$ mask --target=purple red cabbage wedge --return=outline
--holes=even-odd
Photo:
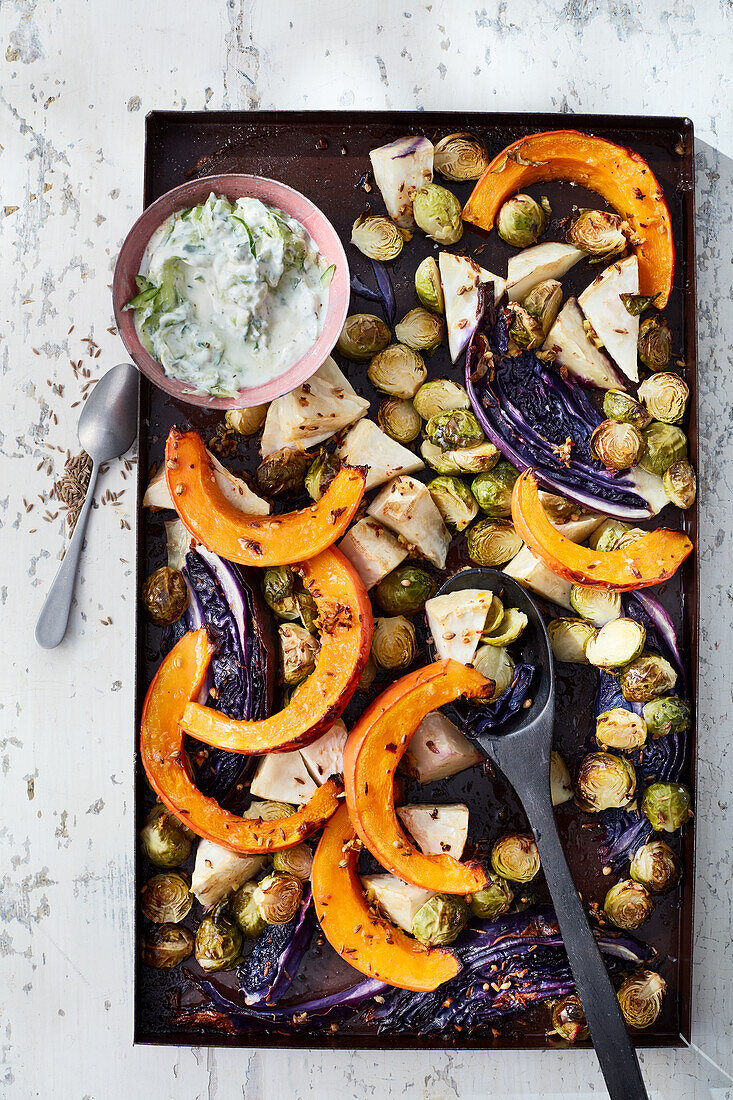
[[[251,951],[237,969],[238,985],[248,1006],[273,1006],[284,996],[297,973],[311,940],[315,924],[314,913],[311,904],[311,890],[307,887],[299,910],[291,920],[284,924],[269,925],[257,939]]]

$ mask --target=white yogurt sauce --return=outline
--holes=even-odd
[[[233,396],[242,388],[262,384],[284,373],[314,344],[323,327],[332,273],[305,228],[290,216],[253,198],[243,197],[233,203],[212,193],[204,204],[172,215],[156,230],[146,248],[138,281],[140,292],[126,307],[135,309],[136,330],[149,353],[160,362],[167,375],[215,396]]]

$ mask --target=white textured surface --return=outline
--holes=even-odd
[[[131,481],[112,471],[102,485],[126,494],[94,512],[71,631],[63,647],[48,655],[35,648],[31,628],[54,573],[63,538],[61,519],[44,523],[38,493],[51,484],[35,467],[57,447],[74,450],[78,392],[68,361],[83,357],[95,374],[125,358],[111,325],[108,285],[117,248],[141,204],[144,113],[153,108],[380,108],[586,111],[690,115],[697,127],[698,274],[700,307],[702,648],[695,967],[695,1051],[648,1051],[641,1056],[655,1098],[732,1097],[731,754],[730,750],[733,449],[730,444],[733,219],[731,86],[733,75],[733,9],[729,0],[630,0],[509,0],[483,6],[435,0],[434,4],[284,0],[195,3],[190,0],[0,0],[0,180],[1,366],[7,412],[0,423],[2,555],[0,594],[4,650],[0,683],[0,962],[0,1093],[11,1098],[278,1098],[308,1096],[442,1098],[492,1096],[592,1097],[604,1094],[600,1075],[589,1052],[454,1054],[420,1051],[373,1054],[224,1051],[131,1047],[131,1009],[133,622],[133,532],[120,530],[120,517],[133,523]],[[102,349],[98,360],[86,358],[86,336]],[[46,377],[64,386],[63,397],[52,396]]]

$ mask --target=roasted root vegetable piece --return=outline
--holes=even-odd
[[[393,785],[396,770],[418,726],[428,713],[460,696],[482,698],[493,688],[479,673],[454,661],[438,662],[405,675],[390,686],[365,712],[350,733],[344,752],[344,776],[349,814],[362,841],[382,866],[405,881],[424,888],[452,894],[466,894],[482,888],[487,880],[483,868],[473,863],[460,863],[450,855],[425,855],[414,846],[401,826],[395,810]]]
[[[314,858],[311,880],[316,913],[323,933],[333,947],[352,967],[373,978],[397,987],[418,991],[430,991],[454,977],[462,969],[459,960],[449,951],[437,948],[427,948],[375,912],[367,899],[357,872],[360,845],[346,808],[341,807],[324,831]]]
[[[491,229],[502,205],[509,197],[535,183],[558,179],[573,182],[600,194],[629,223],[633,236],[642,242],[634,246],[639,265],[639,291],[645,295],[658,295],[653,303],[660,309],[666,305],[671,291],[674,268],[674,249],[670,214],[660,186],[647,162],[637,153],[607,140],[571,130],[559,130],[535,134],[514,142],[497,155],[479,180],[463,211],[463,219],[486,230]]]
[[[554,527],[547,517],[540,499],[534,472],[528,468],[515,482],[512,499],[512,516],[517,532],[532,552],[550,569],[565,580],[590,587],[631,591],[663,582],[673,575],[692,550],[692,543],[682,532],[661,528],[648,533],[628,546],[612,551],[595,551],[572,542]]]
[[[184,744],[184,734],[180,722],[185,704],[197,697],[205,678],[214,649],[204,629],[187,633],[163,661],[146,695],[141,724],[141,755],[147,776],[158,797],[191,829],[200,836],[240,854],[261,854],[294,846],[319,829],[338,808],[340,788],[332,779],[320,787],[304,807],[286,817],[267,820],[240,817],[225,810],[213,799],[202,794],[194,783]]]
[[[233,720],[220,712],[192,702],[185,707],[181,721],[186,731],[208,744],[234,752],[261,754],[275,751],[286,752],[307,745],[332,726],[343,711],[355,690],[369,656],[373,629],[371,605],[363,585],[351,563],[338,551],[332,548],[300,565],[299,570],[305,587],[316,602],[321,640],[314,671],[294,692],[286,706],[280,711],[262,720]]]
[[[418,727],[409,744],[402,766],[418,783],[425,784],[449,777],[474,766],[481,762],[484,758],[475,745],[461,733],[457,726],[440,711],[436,710],[426,715]]]
[[[364,492],[366,473],[362,468],[342,468],[319,501],[303,510],[275,516],[255,516],[246,514],[232,505],[219,488],[210,459],[200,436],[194,432],[182,433],[172,428],[166,446],[166,476],[171,498],[182,521],[191,534],[211,551],[232,562],[263,567],[287,564],[315,556],[339,539],[352,520]]]

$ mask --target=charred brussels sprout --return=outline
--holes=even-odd
[[[159,924],[169,923],[177,924],[187,916],[193,904],[193,897],[189,888],[189,882],[181,874],[169,872],[155,876],[141,887],[141,906],[143,914],[150,921]]]
[[[316,660],[320,647],[319,640],[304,627],[295,623],[283,623],[278,627],[282,680],[287,685],[297,685],[307,678],[315,670]]]
[[[663,474],[663,486],[666,494],[671,503],[683,510],[690,508],[694,502],[696,495],[696,476],[693,468],[688,461],[679,461],[671,464]]]
[[[470,410],[470,402],[466,390],[460,384],[448,379],[436,379],[424,383],[415,395],[413,403],[417,412],[426,421],[441,413],[457,410]]]
[[[433,257],[429,256],[420,263],[415,273],[415,288],[418,299],[424,307],[437,313],[445,313],[445,300],[438,265]]]
[[[624,708],[620,707],[610,709],[599,714],[596,720],[596,740],[603,749],[613,749],[624,752],[632,752],[644,745],[647,738],[647,728],[646,723],[642,717]]]
[[[378,413],[378,423],[384,432],[401,444],[408,444],[417,438],[421,431],[422,421],[411,400],[396,398],[386,398],[381,402]]]
[[[506,316],[508,320],[510,336],[519,349],[527,350],[539,348],[544,343],[545,335],[542,324],[520,304],[512,302],[506,308]]]
[[[281,619],[292,621],[300,618],[300,612],[295,590],[295,577],[289,566],[271,567],[265,571],[263,579],[263,593],[265,601],[273,612]]]
[[[528,834],[513,833],[501,837],[495,844],[492,850],[491,859],[492,866],[497,875],[516,883],[526,883],[532,880],[540,870],[540,858],[534,837]]]
[[[686,731],[690,728],[691,714],[689,705],[680,697],[673,695],[668,695],[646,702],[643,707],[643,718],[653,739]]]
[[[409,311],[395,326],[395,336],[399,342],[415,350],[430,355],[437,349],[443,339],[444,323],[441,316],[422,307],[418,307]]]
[[[692,816],[690,792],[684,784],[673,782],[656,782],[645,788],[641,803],[641,810],[656,831],[675,832],[689,821]]]
[[[473,480],[471,488],[480,508],[488,515],[496,518],[507,517],[511,515],[511,500],[514,484],[518,476],[518,471],[508,462],[502,459],[490,471],[481,473]]]
[[[355,362],[365,362],[389,345],[391,338],[390,330],[380,317],[370,314],[354,314],[347,317],[336,345],[336,351],[346,358]]]
[[[620,881],[607,892],[604,902],[604,911],[609,920],[619,928],[630,931],[636,930],[649,919],[653,911],[654,902],[646,888],[639,883],[629,879]]]
[[[589,1032],[582,1006],[577,994],[570,994],[555,1003],[552,1009],[552,1025],[555,1033],[568,1042],[583,1041],[589,1039]]]
[[[629,394],[622,390],[612,389],[606,391],[603,401],[603,412],[608,419],[631,424],[640,431],[648,425],[652,418],[644,405]]]
[[[681,874],[681,864],[676,854],[663,840],[651,840],[636,851],[631,862],[630,871],[630,879],[642,884],[652,895],[659,895],[669,892],[677,885]]]
[[[507,913],[514,899],[514,894],[507,880],[498,875],[489,875],[487,886],[473,894],[470,903],[470,908],[474,915],[485,920],[493,921]]]
[[[609,469],[624,470],[638,464],[645,449],[645,443],[641,432],[632,423],[609,419],[602,422],[594,431],[591,437],[590,446],[592,456],[601,462]]]
[[[296,448],[283,448],[267,456],[257,468],[255,478],[258,487],[266,496],[277,497],[302,491],[306,474],[310,463],[310,457],[306,452]]]
[[[337,455],[324,451],[315,458],[309,467],[304,482],[305,488],[310,497],[316,501],[320,499],[342,466]]]
[[[646,639],[646,632],[644,626],[633,619],[624,617],[615,619],[602,627],[587,643],[585,652],[588,661],[598,667],[608,669],[624,667],[641,655]]]
[[[412,926],[412,933],[419,942],[431,945],[447,945],[454,942],[467,923],[470,911],[464,899],[454,895],[436,894],[423,905],[414,916]]]
[[[142,959],[146,965],[159,969],[171,969],[190,957],[194,949],[194,936],[187,928],[174,924],[159,924],[145,931],[142,942]]]
[[[447,135],[434,146],[434,169],[447,180],[458,182],[478,180],[490,163],[489,157],[485,146],[479,139],[469,133],[457,133]]]
[[[491,697],[480,701],[478,705],[488,704],[496,701],[511,684],[514,676],[515,662],[505,647],[487,644],[483,644],[476,652],[473,663],[477,671],[487,679],[494,683],[494,691]]]
[[[243,884],[234,894],[230,900],[230,908],[233,919],[240,930],[247,938],[253,939],[258,937],[266,928],[267,924],[258,911],[254,896],[257,888],[257,883],[252,880]]]
[[[156,805],[150,812],[140,835],[142,851],[152,864],[161,868],[172,868],[180,866],[189,857],[191,850],[191,833],[164,805]]]
[[[507,562],[517,554],[522,546],[522,540],[515,530],[512,521],[487,518],[476,523],[469,531],[467,537],[467,551],[470,558],[475,564],[489,568],[495,568]]]
[[[370,380],[375,387],[390,396],[405,399],[414,397],[427,376],[427,370],[421,356],[415,351],[402,344],[396,343],[389,346],[375,356],[371,361],[367,372]]]
[[[620,617],[622,612],[621,593],[573,584],[570,590],[569,598],[572,608],[582,617],[600,627]]]
[[[451,192],[438,184],[430,183],[418,190],[413,199],[413,216],[418,227],[428,236],[439,244],[446,245],[455,243],[461,238],[463,231],[461,204]]]
[[[573,795],[572,781],[569,770],[563,758],[559,752],[553,750],[551,754],[550,767],[550,785],[552,806],[558,806],[572,799]]]
[[[400,669],[408,667],[415,659],[417,648],[415,629],[411,622],[401,614],[391,617],[384,617],[375,619],[372,647],[372,653],[377,664],[384,669]]]
[[[378,585],[376,591],[377,602],[382,610],[389,616],[411,616],[423,611],[427,600],[435,594],[437,587],[435,580],[426,571],[411,565],[402,565],[387,575]]]
[[[229,916],[224,905],[218,905],[212,913],[204,917],[196,933],[194,950],[196,961],[205,973],[233,970],[240,958],[243,942],[242,933]]]
[[[508,244],[518,248],[524,248],[535,244],[547,227],[548,219],[546,212],[532,197],[526,194],[517,194],[505,202],[500,209],[496,223],[499,236]]]
[[[244,819],[263,821],[271,821],[290,816],[296,812],[296,808],[292,805],[282,802],[267,800],[262,801],[253,801],[247,809],[242,812]]]
[[[587,755],[580,764],[576,782],[576,800],[579,807],[587,812],[597,812],[612,808],[621,808],[627,806],[633,799],[636,787],[636,776],[633,764],[627,759],[605,752],[595,752]]]
[[[459,531],[463,531],[478,513],[478,505],[469,488],[458,476],[445,475],[434,479],[427,485],[429,492],[445,523]]]
[[[595,634],[595,628],[591,623],[580,619],[560,618],[551,621],[548,626],[548,633],[553,654],[556,660],[566,663],[574,663],[587,664],[588,660],[585,654],[585,649],[589,641]]]
[[[497,463],[500,454],[495,446],[487,441],[472,447],[445,451],[426,440],[421,444],[421,454],[426,464],[440,474],[453,473],[470,473],[475,474],[491,470]]]
[[[625,979],[618,991],[617,996],[626,1024],[640,1030],[650,1027],[655,1023],[660,1014],[666,989],[666,983],[658,973],[648,970],[641,970]]]
[[[388,262],[395,259],[403,249],[404,238],[399,229],[391,219],[383,215],[373,215],[365,214],[357,218],[352,227],[351,243],[363,254],[372,259],[384,262]]]
[[[566,235],[566,242],[582,250],[599,262],[619,254],[627,248],[627,239],[623,231],[625,224],[620,215],[604,211],[589,209],[581,209],[573,219]]]
[[[539,283],[529,291],[521,303],[525,311],[540,324],[544,336],[546,336],[559,313],[563,298],[561,283],[554,279],[547,279]]]
[[[641,362],[649,369],[653,371],[664,371],[668,365],[672,352],[672,333],[665,319],[660,316],[651,316],[641,321],[638,339],[638,355]]]
[[[247,408],[229,409],[225,414],[225,422],[228,427],[239,434],[246,436],[253,436],[264,424],[269,405],[263,404]]]
[[[677,674],[669,662],[657,654],[644,653],[621,671],[621,687],[624,698],[631,702],[648,702],[673,690],[677,679]]]
[[[300,843],[291,848],[275,853],[272,860],[274,870],[279,873],[293,875],[302,881],[310,880],[313,860],[313,854],[308,845]]]
[[[187,608],[189,600],[189,592],[183,575],[180,571],[164,566],[154,571],[144,583],[142,593],[143,602],[151,621],[157,625],[169,625],[179,620]]]
[[[431,417],[426,424],[425,430],[429,441],[443,450],[448,451],[463,447],[468,447],[483,442],[484,434],[473,412],[459,409],[442,412]]]
[[[273,873],[259,882],[254,893],[254,900],[261,917],[268,924],[285,924],[295,915],[301,905],[303,894],[303,884],[300,878],[292,874]]]
[[[671,424],[679,423],[684,417],[690,393],[688,386],[679,375],[668,372],[659,372],[650,376],[641,383],[638,391],[639,397],[646,407],[651,417],[656,421]]]

